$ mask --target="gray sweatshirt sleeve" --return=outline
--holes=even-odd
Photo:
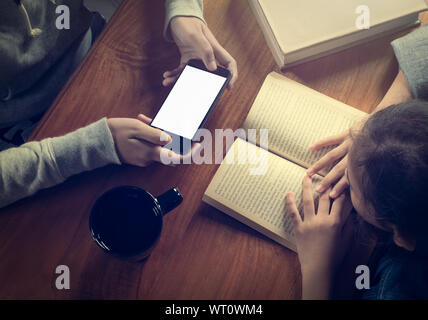
[[[168,29],[171,19],[177,16],[191,16],[196,17],[200,19],[205,23],[203,16],[203,0],[166,0],[166,16],[164,28],[164,36],[167,41],[173,42],[173,40],[169,28]]]
[[[9,149],[0,153],[0,207],[6,206],[18,200],[31,195],[42,189],[53,186],[62,182],[70,176],[86,171],[91,170],[110,164],[120,164],[111,133],[108,127],[106,119],[104,118],[88,126],[61,137],[50,138],[37,142],[27,143],[18,148]]]
[[[399,63],[400,68],[403,72],[407,80],[414,98],[423,99],[428,99],[428,25],[427,25],[403,37],[396,40],[391,43]]]

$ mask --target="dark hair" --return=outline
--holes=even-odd
[[[417,238],[417,244],[426,245],[428,240],[428,102],[414,100],[409,102],[391,106],[372,115],[365,124],[360,133],[354,136],[350,159],[353,166],[361,169],[361,191],[366,203],[374,209],[375,219],[382,225],[389,223],[396,226],[399,232],[404,236],[408,235]]]

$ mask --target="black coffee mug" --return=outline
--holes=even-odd
[[[133,261],[139,261],[148,257],[158,241],[161,234],[163,222],[163,216],[175,208],[182,202],[183,198],[180,192],[177,188],[173,188],[156,198],[143,189],[132,186],[121,186],[109,190],[96,200],[92,208],[89,221],[89,225],[92,237],[99,246],[105,251],[117,257]]]

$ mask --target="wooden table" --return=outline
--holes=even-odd
[[[74,177],[62,184],[0,211],[0,298],[63,299],[280,299],[300,298],[300,273],[296,254],[203,203],[201,198],[218,165],[188,165],[172,168],[156,164],[148,168],[110,166]],[[130,0],[124,2],[85,59],[46,114],[30,138],[36,140],[61,135],[88,124],[103,117],[134,117],[141,112],[150,116],[154,115],[168,91],[160,85],[162,72],[177,65],[179,56],[175,45],[166,43],[162,36],[164,16],[164,2],[157,0]],[[175,212],[165,217],[163,235],[156,249],[148,260],[142,263],[125,262],[106,255],[91,239],[88,226],[89,211],[94,201],[102,192],[119,185],[135,185],[146,189],[155,195],[159,194],[174,186],[178,186],[184,196],[184,202]],[[277,68],[260,30],[246,0],[205,0],[205,18],[217,38],[238,61],[240,78],[233,91],[226,92],[212,114],[206,126],[210,129],[227,128],[237,129],[243,122],[266,75]],[[372,110],[382,98],[397,72],[397,65],[389,42],[393,36],[289,69],[285,75],[350,105],[368,112]],[[55,267],[66,264],[70,269],[71,290],[56,290],[55,285]]]

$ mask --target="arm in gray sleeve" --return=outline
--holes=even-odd
[[[197,17],[205,23],[203,16],[203,0],[166,0],[166,16],[164,28],[164,36],[167,41],[173,42],[172,37],[169,30],[169,26],[170,22],[174,17],[179,16],[188,16]]]
[[[398,61],[400,68],[403,72],[407,80],[413,96],[414,98],[423,99],[428,99],[428,26],[425,26],[405,36],[396,40],[391,43]]]
[[[110,164],[121,164],[116,152],[112,136],[105,118],[88,126],[61,137],[46,139],[40,142],[33,142],[27,143],[18,148],[9,149],[0,153],[0,207],[6,206],[18,200],[31,195],[42,189],[61,183],[70,176],[86,171],[92,170]]]

